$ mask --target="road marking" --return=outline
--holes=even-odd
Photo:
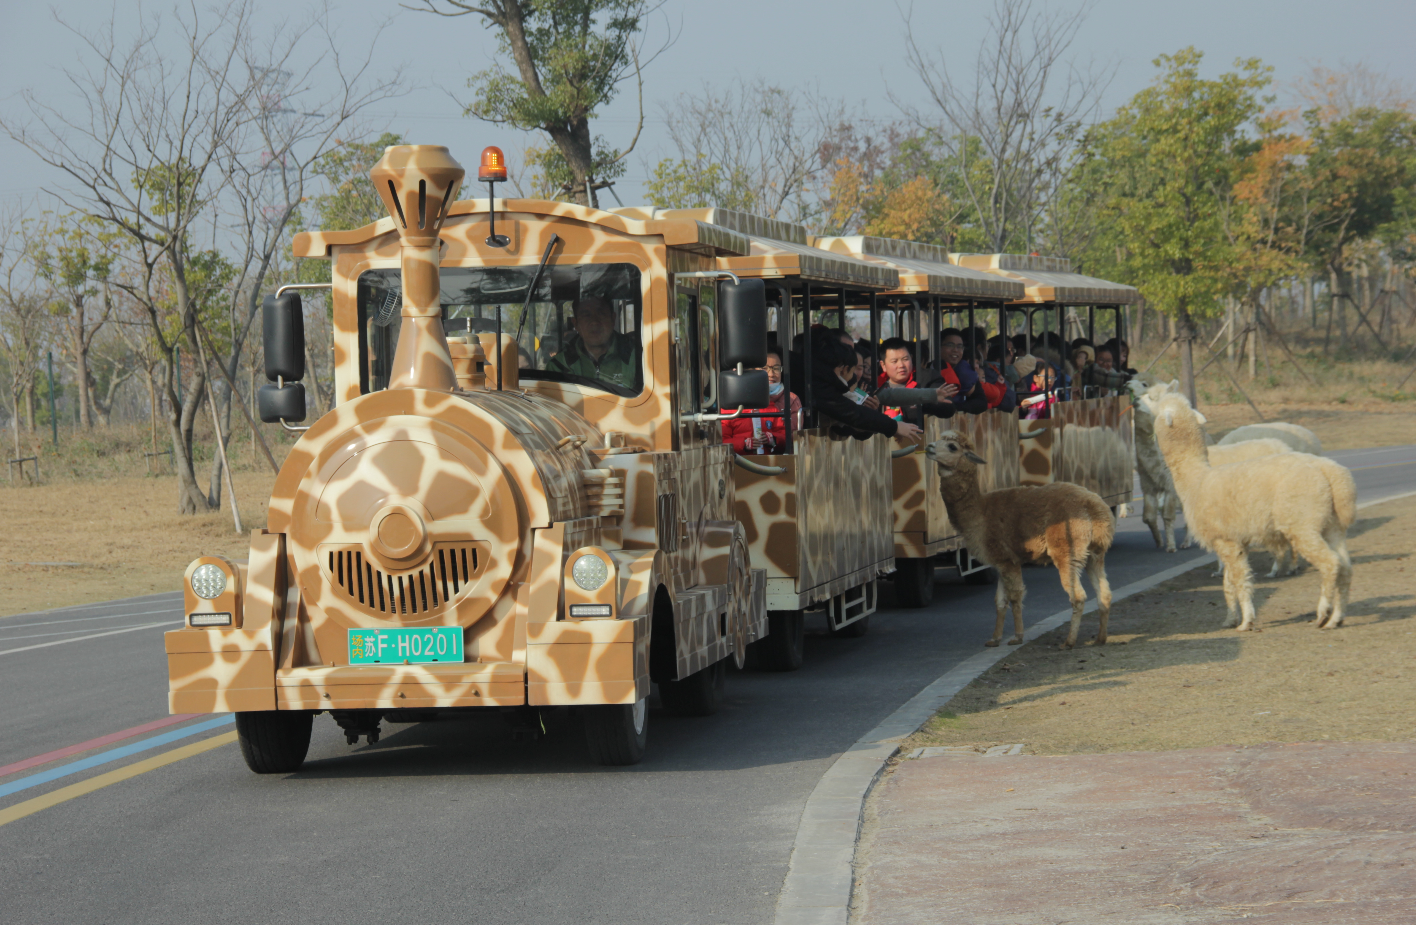
[[[132,778],[147,772],[185,759],[236,741],[238,735],[233,731],[196,743],[191,744],[63,788],[48,794],[19,803],[0,811],[0,826],[4,825],[75,798]]]
[[[172,596],[181,599],[182,591],[171,592],[162,592],[131,599],[121,599],[67,607],[50,608],[45,610],[13,615],[2,619],[27,616],[34,617],[63,614],[99,607],[148,606],[154,603],[161,603],[156,599]]]
[[[75,622],[86,622],[98,620],[104,620],[157,614],[180,613],[181,607],[173,607],[159,610],[145,611],[133,613],[119,613],[88,617],[81,617],[63,620],[55,620],[36,623],[8,625],[0,623],[0,632],[14,629],[53,625],[62,625]]]
[[[226,714],[210,720],[101,753],[25,777],[0,786],[0,799],[37,786],[127,757],[184,739],[234,722],[234,714]]]
[[[175,623],[171,621],[163,621],[93,634],[85,636],[59,640],[22,647],[0,650],[0,656],[70,643],[157,627],[181,625],[181,620]]]
[[[182,714],[166,717],[117,732],[112,733],[6,765],[0,767],[0,777],[2,777],[75,754],[188,720],[204,714]]]
[[[3,638],[4,643],[35,638],[47,638],[59,636],[72,636],[78,634],[91,632],[91,628],[84,628],[75,630],[61,631],[54,631],[38,634],[27,634],[16,636],[8,636]]]

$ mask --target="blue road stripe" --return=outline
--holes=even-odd
[[[0,798],[108,763],[214,729],[234,722],[234,714],[228,714],[146,739],[130,745],[123,746],[0,785]]]

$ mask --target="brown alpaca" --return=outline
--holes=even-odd
[[[1098,495],[1077,485],[1063,483],[980,492],[976,466],[986,463],[966,436],[950,430],[928,447],[927,454],[939,466],[940,488],[951,522],[961,530],[971,556],[996,568],[1000,574],[995,599],[997,618],[994,635],[985,645],[998,646],[1004,630],[1006,602],[1013,610],[1015,630],[1010,646],[1023,642],[1022,602],[1025,592],[1021,570],[1025,563],[1050,561],[1057,567],[1061,583],[1072,604],[1072,621],[1063,649],[1075,646],[1086,596],[1079,576],[1084,568],[1097,595],[1099,622],[1096,644],[1105,644],[1112,593],[1104,569],[1104,557],[1113,540],[1115,523],[1109,508]]]

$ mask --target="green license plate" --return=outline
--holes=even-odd
[[[421,628],[361,629],[348,631],[350,665],[456,662],[464,661],[462,627],[427,627]]]

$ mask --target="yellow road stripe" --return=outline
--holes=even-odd
[[[102,788],[236,741],[237,733],[230,732],[196,743],[184,746],[37,797],[0,810],[0,826]]]

